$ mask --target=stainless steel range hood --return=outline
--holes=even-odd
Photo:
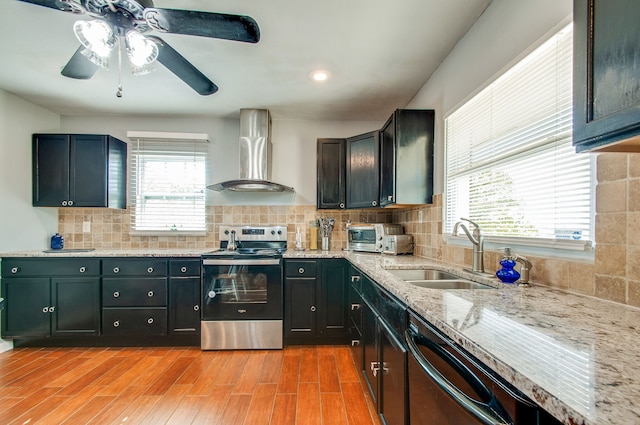
[[[270,116],[268,110],[248,109],[241,109],[240,114],[239,161],[239,179],[226,181],[208,186],[208,188],[217,191],[223,191],[227,190],[241,192],[278,192],[293,191],[293,188],[276,183],[270,181],[271,150],[270,131]]]

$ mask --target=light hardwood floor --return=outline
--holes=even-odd
[[[282,350],[202,351],[196,347],[150,348],[20,348],[0,354],[0,424],[125,424],[290,425],[294,424],[335,425],[380,425],[370,395],[366,392],[348,347],[336,346],[296,346]]]

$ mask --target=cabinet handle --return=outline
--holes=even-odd
[[[303,274],[305,273],[305,269],[301,267],[298,269],[299,274]]]
[[[352,311],[356,311],[356,310],[360,309],[360,304],[351,304],[351,309]]]
[[[388,195],[387,200],[387,201],[392,202],[393,200],[393,195]]]
[[[49,313],[53,313],[55,310],[55,306],[50,306],[49,309]]]
[[[18,273],[21,270],[17,267],[13,267],[12,269],[11,267],[11,273],[14,274]]]
[[[187,267],[183,266],[183,268],[182,266],[180,270],[182,273],[186,273],[187,271]]]
[[[195,311],[199,311],[200,308],[199,305],[194,305],[193,310]]]
[[[154,320],[153,318],[149,318],[147,321],[148,324],[153,324]]]
[[[247,312],[247,310],[245,309],[238,309],[238,311],[237,309],[238,313],[243,314]]]
[[[119,295],[119,291],[115,291],[113,294],[114,299],[115,298],[118,298],[120,294]]]
[[[360,281],[360,276],[356,275],[352,276],[351,277],[351,282],[356,282]]]
[[[154,270],[153,267],[149,267],[147,270],[148,273],[153,273]]]
[[[119,320],[115,320],[117,321],[113,322],[113,326],[117,328],[118,326],[119,328],[120,324]]]
[[[377,200],[376,202],[375,200],[371,202],[372,206],[375,206],[373,207],[377,206],[378,202],[377,204]]]
[[[311,306],[310,310],[312,311],[310,312],[315,312],[316,311],[316,307],[315,306]]]
[[[345,204],[346,203],[343,202],[339,203],[339,207],[340,209],[344,209],[345,208]]]
[[[86,269],[86,267],[82,266],[81,268],[80,266],[79,272],[81,273],[85,273]]]
[[[74,203],[74,201],[70,200],[68,202],[68,206],[72,206]]]
[[[360,340],[352,340],[351,342],[351,346],[359,346],[360,344]]]
[[[119,273],[120,270],[119,267],[114,267],[113,271],[115,274]]]
[[[44,306],[42,310],[43,312],[44,313],[48,313],[49,311],[49,307],[45,306],[45,308]]]
[[[61,203],[62,206],[67,206],[67,201],[65,200],[64,199]]]
[[[152,291],[148,291],[147,295],[149,296],[147,297],[151,297],[150,298],[154,296],[154,292]]]
[[[373,375],[375,378],[380,370],[380,366],[379,368],[380,363],[378,362],[371,362],[371,363],[370,367],[373,373]]]

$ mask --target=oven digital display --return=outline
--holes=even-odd
[[[265,233],[265,229],[248,228],[246,229],[242,229],[242,234],[245,235],[264,235]]]

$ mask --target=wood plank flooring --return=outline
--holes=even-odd
[[[120,424],[293,425],[380,425],[372,401],[355,366],[349,348],[340,346],[296,346],[280,350],[202,351],[197,347],[137,348],[20,348],[0,354],[0,424]]]

